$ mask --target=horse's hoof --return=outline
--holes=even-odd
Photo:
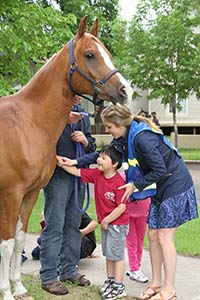
[[[28,293],[25,293],[20,295],[16,295],[13,297],[17,300],[34,300],[32,296]]]

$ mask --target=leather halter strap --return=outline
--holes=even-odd
[[[101,89],[106,82],[107,81],[114,75],[118,72],[120,72],[116,69],[114,69],[111,71],[101,79],[102,80],[97,81],[90,77],[80,69],[75,61],[73,48],[73,44],[74,38],[72,38],[69,42],[69,46],[70,64],[70,69],[68,75],[68,80],[69,86],[70,88],[73,93],[83,97],[84,98],[92,102],[94,105],[98,105],[97,98],[98,98],[98,94]],[[88,81],[92,84],[94,89],[93,98],[92,100],[88,97],[79,93],[78,93],[73,89],[72,82],[72,77],[75,72],[77,72]]]

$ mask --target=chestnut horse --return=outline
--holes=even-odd
[[[21,254],[24,247],[26,231],[29,219],[40,190],[46,185],[56,166],[56,144],[67,122],[72,105],[72,101],[75,93],[93,95],[103,100],[122,103],[126,101],[130,87],[123,77],[114,67],[111,61],[111,55],[97,37],[98,23],[96,19],[88,34],[86,30],[87,15],[81,19],[77,33],[72,41],[68,43],[41,68],[26,85],[22,90],[13,95],[3,97],[0,101],[0,128],[1,132],[0,161],[0,292],[4,300],[25,299],[31,299],[21,280]],[[14,291],[12,296],[10,286],[12,281]]]

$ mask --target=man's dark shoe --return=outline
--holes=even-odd
[[[64,295],[69,293],[68,289],[65,286],[61,281],[54,281],[54,282],[47,284],[42,284],[42,289],[43,289],[52,294],[59,295]]]
[[[73,283],[78,285],[79,286],[88,286],[90,285],[90,281],[86,278],[84,274],[78,274],[70,278],[65,279],[61,279],[61,281],[69,281]]]

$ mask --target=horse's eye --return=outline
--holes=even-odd
[[[94,59],[95,57],[93,53],[87,53],[86,56],[87,59]]]

